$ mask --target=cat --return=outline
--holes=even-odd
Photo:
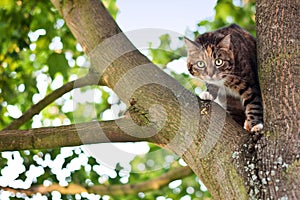
[[[214,100],[219,104],[241,125],[248,131],[253,132],[260,132],[263,128],[263,107],[261,94],[258,77],[256,54],[256,40],[252,35],[237,25],[232,23],[232,25],[210,32],[205,33],[199,36],[193,42],[185,37],[185,42],[188,54],[187,61],[187,66],[189,71],[192,75],[205,81],[208,91],[200,94],[199,97],[205,100]]]

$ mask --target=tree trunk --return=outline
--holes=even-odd
[[[280,0],[269,1],[265,0],[257,0],[257,29],[258,51],[258,60],[260,64],[260,71],[261,85],[264,103],[265,126],[267,131],[264,138],[260,140],[257,146],[257,153],[259,176],[261,183],[260,197],[263,199],[300,199],[300,165],[299,161],[300,155],[300,140],[299,136],[300,132],[299,126],[300,122],[299,101],[300,103],[300,1],[288,0],[284,1]]]

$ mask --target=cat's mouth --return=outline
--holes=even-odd
[[[202,77],[203,79],[204,80],[209,82],[212,81],[219,81],[222,79],[217,75],[215,74],[211,76],[207,75],[206,75]]]
[[[224,80],[220,77],[217,75],[213,75],[212,77],[207,75],[202,77],[205,82],[215,85],[222,86],[224,85]]]

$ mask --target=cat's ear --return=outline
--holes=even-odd
[[[231,39],[231,35],[229,34],[227,35],[219,42],[218,47],[227,49],[228,51],[230,49]]]
[[[189,39],[185,37],[184,38],[185,43],[187,50],[188,54],[192,54],[194,52],[198,52],[202,50],[202,47],[195,42],[190,40],[191,39]]]

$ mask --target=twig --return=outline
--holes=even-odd
[[[60,97],[73,89],[83,87],[85,86],[97,84],[98,82],[94,76],[90,74],[87,74],[87,75],[74,81],[69,82],[65,84],[51,93],[49,94],[36,104],[32,106],[20,117],[12,122],[6,127],[2,130],[10,130],[17,129],[32,118],[35,114],[37,114],[47,106]]]
[[[17,193],[22,193],[28,196],[31,196],[37,193],[44,194],[49,193],[53,191],[57,191],[63,194],[72,194],[70,195],[78,194],[84,192],[93,193],[103,195],[109,195],[114,196],[123,195],[136,194],[139,192],[145,192],[149,191],[158,190],[163,187],[170,183],[171,181],[184,178],[192,174],[192,170],[187,166],[181,167],[171,170],[164,174],[156,178],[146,181],[134,184],[116,185],[108,185],[110,186],[102,185],[97,185],[86,188],[80,185],[76,184],[71,184],[67,187],[60,186],[59,184],[55,184],[48,186],[41,185],[35,186],[30,187],[32,188],[26,189],[16,189],[8,187],[0,187],[0,189],[16,194]]]

